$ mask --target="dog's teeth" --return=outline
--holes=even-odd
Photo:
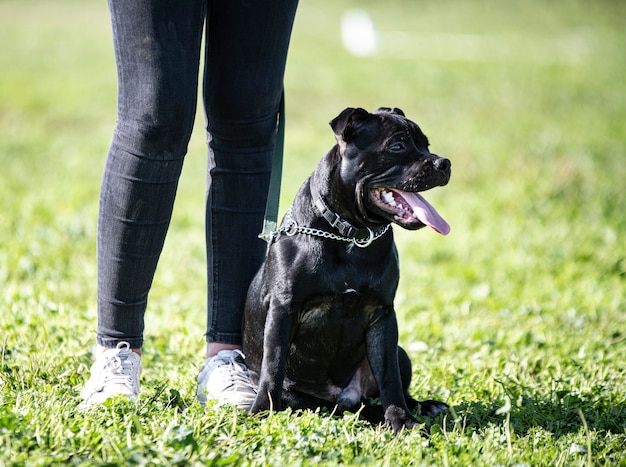
[[[396,204],[392,193],[387,191],[383,191],[382,194],[382,196],[384,200],[387,204],[390,204],[391,206],[395,206]]]

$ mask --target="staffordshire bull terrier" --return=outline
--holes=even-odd
[[[244,352],[253,382],[258,383],[258,394],[251,409],[252,413],[291,407],[295,409],[326,407],[332,409],[357,411],[364,404],[361,415],[373,422],[385,422],[396,433],[418,423],[411,411],[418,408],[421,415],[434,416],[447,409],[447,404],[436,401],[417,402],[408,393],[412,372],[409,357],[399,345],[394,299],[399,279],[399,263],[390,223],[412,230],[427,226],[444,235],[450,231],[448,224],[419,193],[449,183],[451,162],[430,152],[428,139],[416,124],[407,118],[400,109],[380,108],[372,114],[361,108],[348,108],[329,123],[338,142],[320,162],[313,173],[302,185],[278,230],[268,235],[267,258],[249,287],[244,320]],[[374,406],[366,401],[378,397],[382,405]]]

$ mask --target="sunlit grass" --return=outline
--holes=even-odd
[[[432,141],[432,150],[453,160],[451,183],[426,195],[453,227],[450,236],[394,229],[401,256],[402,275],[397,300],[401,341],[415,362],[413,392],[420,398],[441,398],[454,407],[445,418],[425,421],[432,437],[407,432],[394,440],[387,430],[370,427],[351,416],[280,413],[263,420],[227,410],[204,410],[194,402],[195,377],[202,360],[205,306],[203,226],[205,151],[201,116],[192,138],[171,228],[150,299],[147,321],[142,400],[136,405],[117,400],[96,413],[76,413],[77,395],[92,359],[95,323],[95,228],[100,177],[115,117],[115,74],[106,2],[0,2],[0,344],[2,349],[0,364],[0,465],[88,464],[332,464],[347,463],[445,465],[562,465],[595,464],[624,465],[626,434],[626,345],[625,266],[626,57],[623,52],[625,6],[618,2],[508,2],[456,0],[452,2],[301,2],[287,70],[287,142],[281,209],[284,213],[299,185],[334,141],[328,122],[346,106],[398,106],[419,123]],[[350,56],[341,46],[340,16],[351,7],[366,9],[379,33],[379,52],[366,58]]]

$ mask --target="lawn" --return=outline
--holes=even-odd
[[[327,122],[348,106],[402,108],[429,135],[432,150],[451,159],[454,172],[449,185],[426,194],[453,228],[446,238],[429,231],[407,232],[394,227],[401,258],[401,282],[396,300],[401,342],[415,362],[412,392],[419,398],[438,398],[452,405],[448,415],[423,420],[430,437],[407,431],[394,438],[388,429],[368,425],[351,414],[281,412],[254,418],[229,409],[203,409],[195,400],[195,378],[203,358],[205,321],[204,212],[205,149],[201,115],[191,142],[172,224],[149,302],[141,397],[137,404],[118,399],[91,413],[77,412],[78,395],[93,359],[96,291],[95,237],[100,177],[115,118],[116,81],[106,2],[83,1],[1,0],[0,5],[0,269],[0,465],[338,465],[626,465],[626,57],[625,2],[609,1],[512,2],[491,0],[302,2],[294,31],[286,78],[287,129],[281,212],[286,210],[297,188],[334,141]],[[341,44],[341,17],[350,8],[363,8],[375,22],[379,47],[369,56],[351,56]]]

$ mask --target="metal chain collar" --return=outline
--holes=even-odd
[[[262,238],[270,244],[281,235],[292,236],[298,234],[303,234],[352,243],[358,247],[365,248],[369,246],[377,239],[386,233],[390,227],[390,223],[379,230],[375,232],[368,227],[369,235],[368,239],[361,240],[354,238],[350,238],[341,236],[325,231],[308,227],[299,226],[292,216],[292,208],[290,207],[285,216],[282,226],[277,230],[264,234],[259,234],[259,238]]]

